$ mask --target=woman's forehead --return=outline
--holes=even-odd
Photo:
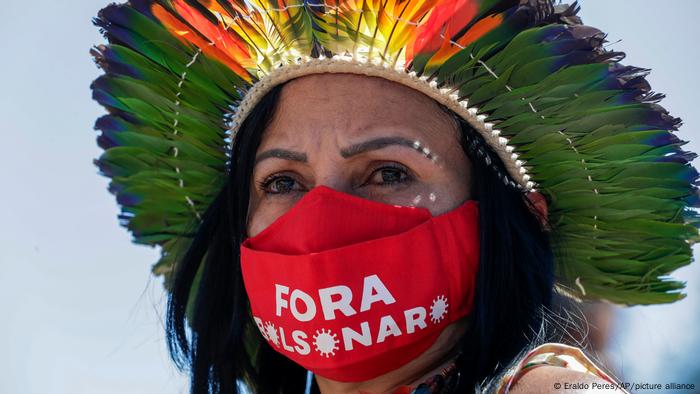
[[[441,109],[437,102],[421,93],[403,85],[382,78],[348,74],[333,74],[327,73],[308,75],[288,82],[283,88],[274,116],[266,130],[262,140],[297,140],[301,138],[319,138],[325,133],[333,132],[339,140],[355,142],[366,136],[380,134],[398,134],[407,138],[416,138],[425,143],[445,140],[452,144],[457,134],[457,124],[451,116]]]

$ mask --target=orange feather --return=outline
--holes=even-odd
[[[252,82],[252,78],[249,72],[234,59],[230,57],[227,53],[212,45],[203,38],[196,32],[172,15],[165,8],[158,4],[154,4],[151,9],[154,16],[177,38],[181,41],[187,43],[192,44],[202,50],[206,55],[219,61],[228,67],[240,77],[247,82]]]

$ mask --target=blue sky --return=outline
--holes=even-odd
[[[89,83],[99,74],[88,53],[90,47],[103,41],[89,21],[108,1],[61,1],[36,0],[29,9],[26,3],[4,1],[0,29],[0,133],[4,142],[0,160],[0,207],[0,273],[0,352],[0,393],[185,393],[187,381],[172,368],[165,349],[161,316],[165,300],[159,280],[150,277],[150,266],[157,258],[157,250],[131,244],[129,234],[117,224],[118,207],[107,189],[107,179],[99,176],[91,161],[100,154],[91,125],[104,111],[90,99]],[[696,69],[700,59],[695,41],[700,34],[696,18],[700,10],[700,3],[693,0],[656,1],[586,0],[582,2],[584,22],[608,32],[613,49],[623,49],[629,54],[625,63],[654,69],[649,78],[655,90],[668,94],[664,105],[685,121],[679,136],[692,141],[687,148],[700,152],[700,117],[696,102],[699,80]],[[688,298],[673,306],[637,307],[619,311],[616,319],[617,333],[611,343],[611,360],[630,379],[658,382],[683,381],[683,371],[693,364],[691,350],[700,348],[700,339],[696,333],[700,322],[700,263],[677,271],[676,277],[688,281]]]

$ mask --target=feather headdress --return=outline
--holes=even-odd
[[[602,299],[621,304],[649,304],[671,302],[681,298],[683,285],[667,275],[692,260],[691,245],[698,237],[696,213],[698,172],[688,164],[696,155],[680,149],[684,143],[673,133],[681,123],[657,103],[663,96],[653,93],[645,78],[648,70],[619,64],[624,54],[603,49],[605,34],[580,22],[577,4],[555,6],[551,0],[133,0],[126,4],[107,6],[95,20],[110,43],[96,47],[92,53],[105,74],[93,82],[93,97],[110,112],[96,122],[99,145],[106,151],[95,161],[103,175],[111,178],[110,189],[121,206],[120,222],[132,232],[136,243],[161,246],[162,257],[152,270],[169,278],[178,259],[190,242],[189,225],[198,221],[225,181],[231,141],[247,114],[270,88],[301,75],[328,72],[347,72],[386,78],[422,91],[464,118],[500,157],[508,170],[502,180],[525,191],[536,188],[547,197],[554,236],[559,290],[578,299]]]

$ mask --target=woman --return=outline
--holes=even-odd
[[[97,21],[112,45],[97,48],[94,56],[107,73],[93,84],[95,98],[112,112],[97,122],[104,154],[97,162],[123,206],[123,220],[139,242],[162,245],[164,255],[153,271],[166,275],[169,290],[168,339],[177,366],[190,369],[193,392],[236,392],[244,382],[253,392],[463,392],[467,391],[554,392],[560,382],[616,389],[614,381],[577,349],[558,344],[539,345],[554,289],[575,299],[601,299],[624,304],[671,302],[681,297],[678,283],[660,278],[690,260],[689,243],[698,235],[684,207],[697,205],[696,174],[673,131],[678,122],[657,105],[640,69],[618,65],[622,54],[604,51],[602,33],[579,23],[575,7],[554,7],[550,2],[470,1],[196,2],[135,2],[102,10]]]

